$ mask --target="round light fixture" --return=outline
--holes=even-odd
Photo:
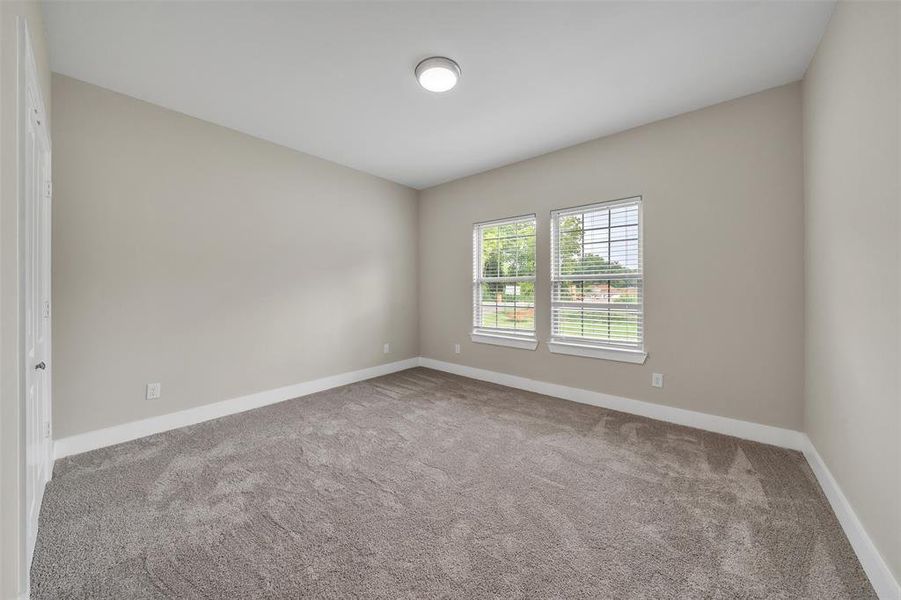
[[[444,57],[430,57],[420,62],[415,69],[415,76],[422,87],[427,90],[433,92],[446,92],[453,88],[457,83],[461,75],[461,71],[459,65],[451,59]]]

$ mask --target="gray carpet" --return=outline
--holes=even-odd
[[[797,453],[423,369],[414,369],[58,461],[41,512],[38,544],[32,570],[33,599],[78,599],[511,598],[698,599],[867,599],[874,593],[803,457]]]

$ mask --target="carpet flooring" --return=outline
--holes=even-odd
[[[39,537],[31,574],[34,599],[193,599],[400,598],[807,599],[867,599],[876,597],[804,458],[799,453],[418,368],[57,461],[41,510]]]

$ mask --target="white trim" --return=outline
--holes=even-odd
[[[805,435],[798,431],[771,426],[626,398],[589,390],[550,383],[423,357],[419,359],[421,366],[577,402],[601,407],[695,428],[800,451],[805,448]]]
[[[777,446],[802,452],[807,460],[880,600],[901,600],[901,587],[861,523],[841,489],[806,434],[802,432],[641,401],[467,366],[428,358],[420,357],[421,366],[568,400],[601,407]]]
[[[483,275],[482,255],[483,229],[516,223],[532,223],[535,229],[532,237],[537,249],[537,213],[530,214],[473,224],[473,247],[472,316],[473,330],[471,337],[471,341],[534,350],[537,346],[537,339],[533,347],[528,347],[519,343],[507,343],[500,339],[493,340],[485,338],[477,339],[472,336],[484,334],[481,330],[483,325],[482,318],[484,305],[482,295],[482,283],[532,283],[533,287],[537,280],[537,262],[535,271],[531,276],[495,277],[487,277]],[[531,307],[535,310],[534,297]],[[529,303],[523,303],[524,308]]]
[[[375,377],[420,366],[551,396],[768,444],[803,452],[867,575],[881,600],[901,600],[901,587],[867,533],[841,489],[808,437],[802,432],[631,399],[423,357],[417,357],[257,393],[195,408],[56,440],[54,445],[55,457],[59,458],[139,438],[145,436],[264,406]]]
[[[510,217],[500,218],[492,220],[473,223],[473,227],[480,227],[504,225],[532,219],[537,219],[537,213],[527,213],[521,215]]]
[[[647,353],[642,351],[609,347],[602,347],[593,345],[564,342],[557,340],[552,340],[547,342],[548,349],[553,353],[572,355],[585,357],[639,364],[643,364],[647,357]]]
[[[641,203],[643,199],[643,195],[639,194],[638,195],[611,200],[597,202],[559,209],[553,209],[551,212],[551,218],[558,216],[566,216],[574,214],[578,214],[589,211],[593,209],[610,209],[622,206],[632,205]]]
[[[645,334],[644,287],[644,220],[643,195],[636,196],[553,210],[550,214],[550,249],[551,253],[550,284],[550,311],[549,318],[552,338],[548,344],[551,352],[642,364],[646,358],[646,354],[639,360],[621,360],[610,354],[559,346],[555,349],[549,343],[561,343],[559,338],[565,337],[557,330],[558,325],[557,308],[571,305],[584,309],[588,304],[564,302],[555,299],[555,287],[564,281],[626,279],[634,281],[639,289],[639,302],[618,304],[617,309],[633,308],[637,305],[635,312],[639,318],[639,345],[643,347]],[[560,218],[566,216],[600,210],[609,210],[622,206],[636,206],[638,215],[637,219],[638,263],[638,273],[618,274],[607,273],[590,275],[584,274],[575,274],[565,275],[560,272],[561,266],[559,253],[560,245]],[[607,304],[590,303],[592,307],[601,308]],[[608,227],[613,227],[612,223],[608,221]],[[612,239],[608,236],[608,243]]]
[[[18,207],[20,244],[19,273],[28,290],[39,290],[47,296],[35,296],[29,291],[23,291],[24,303],[38,314],[39,327],[47,330],[35,338],[31,328],[22,324],[24,341],[20,347],[22,378],[29,390],[34,377],[41,377],[43,394],[31,395],[26,391],[24,421],[25,441],[24,464],[24,512],[20,515],[25,539],[24,574],[19,568],[20,585],[26,598],[30,595],[30,572],[38,534],[38,518],[46,486],[52,476],[52,367],[51,324],[49,316],[43,317],[44,303],[50,301],[51,241],[50,223],[51,215],[51,141],[45,105],[27,17],[17,17],[17,87],[16,94]],[[48,364],[40,376],[33,369],[34,363],[44,360]],[[34,135],[33,155],[28,157],[28,138]],[[29,175],[38,179],[38,189],[33,188],[35,181],[27,182]],[[39,441],[32,438],[36,427]],[[38,473],[31,467],[39,464]],[[29,246],[33,251],[22,250]]]
[[[132,440],[153,434],[170,430],[292,399],[325,390],[418,366],[419,358],[412,358],[269,390],[176,412],[75,435],[55,440],[54,455],[56,459]]]
[[[471,332],[470,337],[472,342],[504,346],[515,348],[530,350],[535,350],[539,344],[536,338],[499,335],[480,332]]]
[[[901,587],[857,516],[849,502],[810,439],[804,435],[805,445],[803,452],[847,537],[880,600],[901,600]]]

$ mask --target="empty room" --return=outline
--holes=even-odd
[[[0,0],[0,600],[586,599],[617,600],[901,600],[901,2],[869,0],[599,1]]]

